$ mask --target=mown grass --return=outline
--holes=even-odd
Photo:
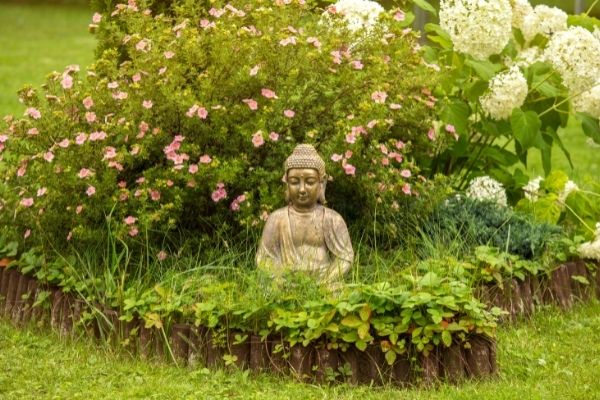
[[[20,116],[25,108],[18,102],[17,91],[28,83],[38,87],[45,82],[45,77],[52,71],[63,71],[66,66],[72,64],[79,64],[82,68],[92,62],[95,39],[92,35],[87,33],[87,26],[90,22],[92,13],[88,7],[82,6],[21,2],[0,3],[0,117],[9,114]]]
[[[210,399],[435,399],[600,399],[600,303],[577,306],[567,314],[551,308],[541,311],[531,320],[499,328],[498,357],[501,374],[496,378],[479,382],[468,382],[457,386],[444,384],[430,389],[416,388],[411,389],[356,387],[346,385],[322,386],[299,383],[289,378],[262,375],[256,376],[247,372],[211,371],[201,368],[177,368],[171,365],[143,362],[96,347],[89,339],[67,342],[47,332],[31,329],[17,330],[5,321],[0,321],[0,399],[37,399],[42,398],[97,399],[101,398],[122,399],[148,398],[165,399],[201,398]]]

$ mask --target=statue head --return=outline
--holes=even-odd
[[[297,209],[310,209],[318,203],[325,204],[325,192],[326,182],[325,163],[312,145],[306,144],[299,144],[294,150],[284,163],[285,174],[284,179],[287,185],[286,194],[286,201],[291,204]]]

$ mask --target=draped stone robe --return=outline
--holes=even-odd
[[[346,225],[342,217],[336,212],[319,204],[309,213],[299,213],[290,206],[279,209],[272,213],[267,220],[256,256],[257,265],[279,275],[284,269],[301,270],[317,274],[322,280],[333,281],[349,270],[354,254]]]

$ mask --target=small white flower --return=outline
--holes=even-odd
[[[591,115],[592,117],[600,119],[600,80],[598,80],[593,88],[590,89],[573,98],[573,105],[576,111],[587,113]]]
[[[533,202],[537,201],[539,197],[540,182],[544,179],[540,176],[537,177],[529,181],[522,189],[523,189],[525,198]]]
[[[573,192],[579,190],[579,187],[573,181],[569,180],[565,185],[563,189],[559,195],[559,199],[561,203],[564,203],[568,196]]]
[[[501,120],[510,117],[513,109],[521,107],[527,97],[528,91],[527,81],[517,66],[513,66],[507,71],[500,73],[491,79],[489,85],[489,91],[479,98],[484,113],[495,120]]]
[[[479,200],[487,200],[492,201],[500,206],[507,207],[507,198],[506,193],[501,183],[487,176],[482,176],[476,178],[471,181],[469,187],[466,192],[467,197]]]
[[[600,222],[596,224],[595,239],[594,241],[584,243],[579,246],[578,250],[581,257],[585,259],[592,259],[600,261]]]

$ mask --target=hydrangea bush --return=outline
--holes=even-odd
[[[441,70],[443,78],[434,93],[440,100],[439,122],[431,126],[438,135],[450,132],[456,140],[447,149],[432,160],[432,170],[456,175],[456,185],[464,189],[472,177],[486,174],[503,183],[512,201],[522,196],[520,189],[529,179],[522,169],[514,167],[519,162],[526,166],[528,149],[539,148],[546,175],[551,171],[551,151],[560,149],[569,156],[561,141],[561,136],[583,134],[600,144],[600,96],[600,21],[585,15],[570,16],[558,8],[540,5],[534,7],[526,0],[441,0],[438,25],[429,23],[426,27],[432,44],[425,51],[427,61]]]
[[[326,161],[330,180],[326,197],[356,227],[379,216],[399,214],[398,198],[418,195],[420,178],[418,165],[432,156],[435,144],[427,136],[434,100],[427,86],[435,80],[433,71],[423,64],[415,33],[408,28],[411,17],[397,9],[379,13],[375,25],[355,30],[333,6],[324,11],[302,1],[238,1],[228,3],[214,2],[209,6],[189,1],[176,2],[168,14],[154,14],[145,2],[118,4],[110,14],[94,14],[92,29],[109,31],[119,46],[107,47],[87,71],[73,65],[49,77],[42,94],[31,88],[22,89],[21,98],[28,108],[22,118],[7,117],[0,138],[3,152],[2,223],[16,227],[19,236],[34,242],[50,241],[55,248],[73,241],[96,241],[109,216],[111,230],[119,239],[160,244],[165,232],[184,231],[191,237],[215,244],[230,240],[232,233],[248,230],[257,231],[270,212],[283,205],[282,162],[298,142],[313,143]]]

